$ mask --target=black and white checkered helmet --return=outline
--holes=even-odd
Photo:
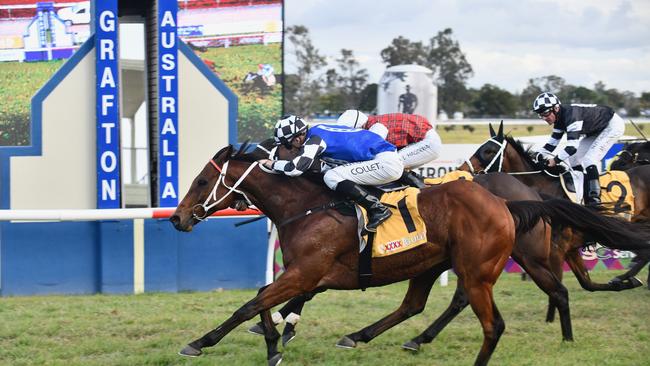
[[[307,129],[307,125],[300,117],[293,115],[285,115],[276,123],[274,132],[274,136],[276,143],[281,144],[288,144],[294,136],[299,134]]]
[[[558,97],[551,93],[546,92],[537,96],[533,104],[533,111],[536,113],[543,113],[547,111],[556,105],[560,105],[561,103]]]

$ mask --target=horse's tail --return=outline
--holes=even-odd
[[[650,250],[650,224],[638,222],[629,222],[616,217],[605,216],[582,206],[563,199],[552,199],[544,201],[507,201],[507,205],[515,221],[517,233],[530,231],[541,218],[553,226],[566,226],[586,234],[591,238],[603,245],[613,248],[627,250]]]

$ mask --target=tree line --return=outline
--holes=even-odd
[[[473,76],[473,69],[461,49],[459,42],[454,39],[452,29],[446,28],[430,38],[428,42],[412,41],[402,36],[395,38],[387,47],[380,51],[380,56],[387,67],[404,64],[415,64],[424,66],[434,71],[434,81],[438,88],[438,109],[447,113],[461,112],[467,117],[484,117],[521,118],[533,117],[530,104],[539,93],[549,91],[555,94],[565,103],[592,103],[611,106],[629,117],[650,114],[650,92],[644,92],[638,97],[632,92],[608,88],[601,80],[591,88],[568,84],[561,76],[553,75],[531,78],[521,92],[514,94],[496,85],[486,84],[477,89],[467,87],[467,80]],[[372,113],[376,108],[377,83],[369,83],[367,70],[361,67],[352,50],[342,49],[333,66],[328,65],[326,58],[311,41],[308,28],[300,24],[286,28],[286,38],[291,43],[296,69],[295,73],[285,75],[284,107],[287,112],[303,115],[311,115],[328,111],[338,113],[347,109],[358,109]]]

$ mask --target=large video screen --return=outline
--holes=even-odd
[[[239,0],[211,1],[178,1],[178,36],[189,45],[204,62],[239,97],[238,134],[238,142],[249,140],[258,142],[271,136],[274,123],[282,113],[282,73],[283,4],[281,0]]]
[[[63,63],[65,59],[69,58],[90,35],[90,1],[77,2],[73,1],[41,2],[33,0],[11,0],[0,3],[0,146],[30,146],[30,106],[31,98],[47,81]]]

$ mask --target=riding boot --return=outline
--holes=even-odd
[[[595,165],[591,165],[586,168],[587,188],[587,193],[585,197],[585,205],[593,204],[592,205],[601,203],[600,198],[600,189],[599,176],[597,168]]]
[[[364,189],[350,180],[345,180],[337,184],[336,191],[345,195],[367,210],[368,221],[366,225],[366,230],[370,232],[376,232],[378,226],[389,218],[392,214],[390,210],[385,206],[375,197],[371,195]]]
[[[406,169],[398,181],[399,183],[418,188],[420,189],[427,188],[427,185],[424,183],[423,178],[416,173],[412,171],[406,171]]]

